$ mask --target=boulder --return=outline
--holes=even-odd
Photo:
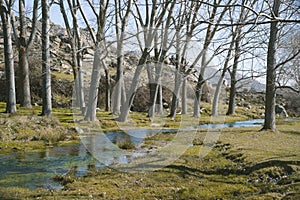
[[[0,71],[0,80],[4,74],[4,71]]]
[[[276,104],[275,107],[275,114],[281,115],[285,117],[288,117],[288,115],[285,108],[284,107],[284,106]]]

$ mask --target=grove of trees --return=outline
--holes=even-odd
[[[42,22],[41,38],[42,42],[41,62],[42,82],[42,116],[51,116],[52,108],[50,57],[50,44],[49,35],[51,15],[49,9],[59,8],[62,22],[67,31],[71,46],[71,62],[75,83],[75,101],[86,121],[97,121],[96,112],[101,74],[104,70],[107,87],[106,94],[106,110],[112,110],[118,121],[126,121],[129,115],[143,70],[147,71],[150,93],[149,117],[153,120],[156,113],[162,113],[163,102],[161,81],[162,73],[166,66],[166,59],[175,67],[173,72],[175,78],[173,95],[169,116],[175,119],[180,97],[182,102],[182,114],[187,113],[186,96],[187,81],[192,77],[196,77],[193,87],[195,92],[193,110],[191,114],[196,118],[200,117],[201,96],[207,80],[205,73],[209,66],[214,65],[220,70],[221,76],[216,86],[212,104],[212,116],[219,116],[218,104],[226,73],[230,75],[229,101],[227,115],[235,114],[236,87],[240,78],[236,74],[245,72],[244,66],[249,65],[247,69],[252,78],[262,74],[266,75],[265,112],[265,120],[263,129],[276,130],[275,121],[275,109],[276,89],[281,88],[287,88],[299,93],[299,61],[300,47],[299,43],[300,9],[300,4],[298,0],[206,0],[178,0],[174,1],[162,0],[35,0],[30,3],[24,0],[0,0],[1,21],[4,40],[4,49],[6,81],[6,113],[17,113],[16,105],[15,78],[14,68],[18,68],[21,87],[20,94],[20,106],[27,108],[31,108],[30,74],[28,63],[28,57],[38,30],[36,26],[38,19]],[[124,52],[128,49],[127,45],[135,45],[139,58],[137,66],[132,66],[134,73],[131,83],[125,87],[124,76]],[[93,49],[94,55],[91,77],[87,95],[85,92],[82,74],[84,70],[82,65],[83,51],[88,48]],[[115,46],[117,59],[115,85],[111,85],[110,68],[107,62],[110,46]],[[81,29],[86,29],[91,39],[91,46],[85,47],[81,40]],[[14,67],[14,50],[19,57],[19,65]],[[16,16],[19,20],[19,25],[14,24]],[[114,94],[109,94],[113,86]],[[242,79],[251,78],[249,74]],[[12,48],[15,41],[17,48]],[[31,27],[28,34],[27,26]],[[298,41],[291,45],[292,40]],[[250,67],[251,61],[254,66]],[[260,73],[255,72],[259,69]]]

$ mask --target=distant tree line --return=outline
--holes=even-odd
[[[201,95],[206,81],[205,72],[212,63],[218,63],[221,74],[216,87],[212,103],[212,116],[219,115],[218,105],[226,73],[230,74],[229,102],[227,115],[235,114],[236,87],[239,80],[238,72],[245,72],[243,66],[253,60],[257,63],[262,63],[266,77],[265,120],[263,129],[275,130],[275,101],[277,88],[288,88],[299,93],[299,56],[300,52],[299,38],[297,45],[287,45],[289,41],[299,37],[300,9],[299,0],[253,0],[208,0],[204,1],[186,0],[177,1],[161,0],[101,0],[97,1],[85,0],[34,0],[31,9],[26,7],[26,0],[0,0],[0,10],[4,41],[4,47],[6,82],[6,113],[17,113],[16,104],[14,61],[14,50],[18,51],[19,61],[20,101],[21,107],[31,108],[30,74],[28,63],[28,56],[37,32],[36,24],[41,18],[42,24],[42,63],[41,67],[42,75],[42,116],[51,116],[52,112],[51,86],[49,25],[50,19],[49,10],[51,6],[59,6],[71,46],[71,62],[75,83],[75,104],[80,108],[85,120],[90,121],[97,121],[96,112],[98,97],[98,90],[101,77],[100,71],[104,68],[107,86],[106,93],[106,110],[111,110],[113,114],[118,116],[118,121],[126,121],[136,93],[142,70],[146,68],[150,90],[150,100],[149,117],[153,120],[156,113],[162,113],[163,106],[161,81],[165,59],[172,56],[172,63],[175,67],[175,78],[173,96],[169,116],[175,119],[180,97],[182,104],[182,113],[186,114],[186,90],[188,77],[197,76],[193,109],[193,116],[199,118],[200,114]],[[79,31],[83,21],[93,43],[94,55],[93,66],[88,95],[84,94],[82,59],[84,48]],[[132,81],[126,90],[124,79],[124,58],[125,44],[134,42],[139,49],[140,53],[138,64],[135,69]],[[116,77],[116,83],[113,94],[110,94],[110,69],[105,62],[108,54],[108,48],[111,43],[107,40],[113,40],[117,50]],[[27,10],[31,10],[31,29],[28,35],[25,21],[28,16]],[[246,68],[253,79],[256,75],[255,68]],[[19,18],[19,28],[14,23],[16,13]],[[13,37],[17,48],[13,48]],[[285,77],[290,77],[289,81],[285,81]],[[289,51],[281,51],[284,47]],[[153,64],[149,65],[150,60]]]

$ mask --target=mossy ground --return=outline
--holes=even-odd
[[[127,173],[107,168],[100,170],[91,169],[84,177],[65,177],[65,185],[63,189],[57,190],[36,189],[32,190],[18,187],[0,188],[0,199],[300,199],[300,121],[291,122],[277,121],[278,132],[260,131],[260,127],[244,128],[226,128],[222,130],[219,140],[207,156],[200,158],[199,152],[203,146],[202,142],[208,130],[198,130],[192,146],[179,158],[169,165],[156,171],[144,173]],[[54,110],[54,116],[66,127],[71,127],[72,118],[70,110]],[[100,125],[106,123],[105,127],[109,130],[116,126],[114,117],[108,113],[99,113],[101,117]],[[158,141],[170,141],[175,134],[160,134],[146,140],[145,145]],[[147,121],[144,113],[134,113],[130,116],[135,122],[147,125],[152,122]],[[30,111],[18,110],[20,115],[31,115],[37,113],[36,108]],[[248,118],[241,115],[227,118],[224,121],[232,121]],[[198,124],[205,124],[211,121],[210,117],[204,116]],[[170,128],[178,126],[176,120],[165,122]],[[1,119],[6,118],[6,114],[1,114]]]
[[[47,117],[37,116],[40,114],[41,108],[40,106],[35,106],[31,109],[20,108],[18,104],[17,109],[19,110],[14,114],[10,114],[4,113],[5,109],[5,104],[0,102],[0,152],[6,152],[11,150],[34,151],[43,150],[46,146],[50,146],[55,145],[63,141],[77,140],[77,134],[73,127],[74,127],[74,123],[73,125],[71,110],[65,109],[53,109],[53,117]]]

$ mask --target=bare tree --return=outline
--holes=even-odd
[[[279,19],[281,2],[280,0],[274,0],[273,7],[270,9],[271,11],[272,18],[275,20],[270,23],[270,31],[268,47],[267,66],[266,92],[265,111],[265,121],[262,130],[271,130],[275,131],[276,130],[275,119],[275,110],[276,90],[276,69],[283,64],[295,58],[293,56],[287,59],[281,63],[276,63],[276,52],[279,39],[279,27],[280,23],[278,19]],[[291,4],[286,8],[282,10],[285,10],[290,9],[292,4]],[[297,55],[298,53],[294,54]],[[294,3],[296,2],[291,2]]]
[[[129,91],[127,94],[125,103],[122,106],[120,115],[118,119],[120,121],[126,121],[129,113],[130,108],[133,102],[137,88],[140,75],[149,57],[152,47],[154,38],[157,30],[163,22],[165,15],[168,12],[171,2],[169,1],[160,2],[159,6],[157,0],[152,0],[151,3],[146,0],[145,11],[145,19],[141,13],[141,9],[138,4],[138,2],[134,1],[136,12],[135,17],[137,28],[141,26],[143,30],[142,32],[143,34],[144,44],[141,50],[142,54],[139,60]],[[139,42],[142,42],[139,40],[138,38]]]
[[[97,20],[97,33],[95,34],[88,21],[83,11],[79,0],[77,0],[77,4],[87,26],[92,38],[95,45],[94,56],[92,75],[90,84],[88,101],[87,110],[85,116],[85,120],[90,121],[97,121],[96,112],[98,97],[98,89],[100,82],[101,74],[100,72],[101,68],[105,69],[106,67],[105,59],[107,55],[107,46],[105,42],[105,32],[106,22],[109,0],[104,0],[100,2],[100,7],[98,13],[95,7],[90,0],[87,0],[91,9]]]
[[[17,45],[19,53],[19,74],[20,96],[20,105],[21,107],[30,108],[32,107],[31,103],[30,80],[30,75],[28,63],[28,52],[33,43],[37,30],[36,21],[37,21],[38,13],[38,6],[39,0],[34,0],[33,5],[33,11],[31,23],[31,29],[29,38],[25,38],[27,37],[27,26],[25,8],[25,0],[19,0],[19,37],[16,38],[17,42]]]
[[[51,81],[50,60],[50,47],[49,32],[50,28],[49,11],[50,5],[48,1],[49,0],[42,0],[42,5],[41,3],[42,9],[42,102],[42,111],[41,115],[44,116],[51,116],[52,114],[52,103]]]
[[[5,4],[3,0],[0,0],[0,11],[2,23],[4,38],[4,46],[5,62],[6,84],[6,112],[9,113],[13,113],[17,112],[16,105],[15,80],[14,65],[14,58],[12,42],[12,31],[11,18],[13,13],[12,12],[13,0],[6,1],[6,3]]]
[[[202,2],[191,1],[187,1],[181,4],[179,9],[177,18],[174,19],[175,33],[175,45],[176,53],[175,51],[176,56],[172,59],[174,64],[176,68],[175,75],[175,81],[173,94],[170,112],[169,117],[175,119],[176,115],[177,108],[180,95],[180,89],[182,85],[183,95],[185,92],[185,88],[186,78],[192,71],[195,67],[197,63],[202,55],[203,51],[200,51],[193,62],[193,63],[188,66],[187,55],[191,44],[191,40],[195,35],[195,33],[200,23],[196,23],[198,18],[198,12],[202,4]],[[185,96],[181,97],[184,105],[185,103]]]
[[[60,0],[59,5],[60,5],[60,9],[63,16],[68,35],[71,39],[72,59],[72,61],[70,61],[73,71],[74,78],[75,82],[75,93],[76,97],[75,101],[77,106],[78,105],[81,109],[83,114],[85,113],[85,109],[84,88],[83,84],[82,65],[82,51],[83,49],[81,40],[80,36],[80,32],[78,24],[77,14],[78,10],[77,4],[75,0],[69,0],[67,1],[72,18],[72,27],[74,28],[71,28],[70,23],[67,16],[65,7],[64,6],[64,1]]]
[[[237,27],[236,32],[236,37],[234,43],[234,58],[233,65],[231,70],[228,69],[228,70],[230,74],[230,87],[229,100],[229,104],[228,109],[226,115],[231,115],[235,114],[235,106],[236,90],[237,78],[236,78],[238,66],[239,61],[241,53],[240,47],[241,35],[241,29],[238,25]]]
[[[154,118],[157,100],[159,101],[159,112],[162,113],[162,92],[161,79],[161,75],[164,65],[164,61],[167,53],[171,47],[173,41],[169,41],[170,33],[169,29],[165,27],[170,27],[172,21],[173,13],[176,3],[176,1],[173,1],[167,14],[165,22],[161,23],[161,29],[157,31],[157,32],[154,38],[154,70],[152,65],[148,65],[147,68],[148,77],[149,81],[150,93],[150,106],[148,114],[152,121]]]
[[[117,44],[117,66],[116,83],[114,91],[113,112],[113,114],[118,115],[120,114],[120,112],[122,96],[125,92],[124,90],[122,93],[122,88],[124,88],[123,67],[123,63],[124,57],[123,53],[124,47],[124,41],[126,38],[126,29],[128,22],[130,12],[132,8],[132,0],[129,0],[125,3],[126,9],[122,9],[122,5],[120,0],[115,0],[115,25]],[[124,102],[126,97],[124,97],[123,100]]]
[[[276,78],[276,90],[279,89],[288,89],[294,92],[299,93],[300,91],[300,71],[299,67],[300,61],[300,39],[299,41],[300,35],[299,28],[294,27],[292,26],[291,28],[296,30],[294,31],[289,28],[287,28],[287,32],[289,32],[288,36],[283,38],[284,41],[280,45],[278,52],[278,63],[277,63],[275,68],[277,72]]]
[[[205,39],[203,46],[203,52],[201,60],[201,66],[195,91],[194,107],[194,111],[193,116],[195,117],[199,117],[200,115],[200,101],[202,92],[202,88],[205,82],[204,75],[206,69],[209,63],[210,59],[207,59],[207,57],[208,49],[215,35],[219,28],[221,22],[223,18],[229,7],[228,6],[220,7],[223,9],[218,14],[219,7],[220,9],[219,4],[220,4],[222,0],[214,0],[211,13],[209,17],[208,22],[212,22],[215,21],[215,23],[208,23]],[[226,5],[229,5],[233,1],[229,0]]]
[[[212,116],[218,116],[219,99],[221,92],[222,86],[224,86],[224,81],[225,75],[229,67],[229,62],[231,58],[232,50],[234,44],[235,38],[235,32],[232,30],[231,40],[230,45],[227,51],[227,56],[226,54],[225,61],[223,67],[223,68],[221,71],[221,75],[218,81],[215,91],[212,104]]]
[[[231,29],[231,40],[230,45],[227,56],[226,56],[222,71],[221,76],[217,84],[213,100],[212,111],[212,116],[218,116],[218,105],[219,97],[224,80],[225,74],[228,70],[231,76],[231,80],[229,100],[229,104],[227,114],[228,115],[234,114],[235,110],[236,83],[238,82],[236,77],[237,73],[239,60],[242,53],[240,47],[241,40],[243,39],[245,40],[246,35],[250,33],[255,34],[251,31],[256,27],[252,26],[243,33],[242,34],[243,26],[241,25],[227,27]],[[248,10],[243,6],[239,7],[234,7],[229,9],[230,13],[230,21],[233,25],[236,19],[238,23],[244,22],[249,18],[250,10]],[[234,52],[234,56],[232,69],[228,67],[230,55],[233,50]],[[244,44],[243,47],[245,49],[243,53],[249,53],[250,48],[247,49],[247,44]],[[247,0],[242,0],[241,4],[244,5],[248,4],[250,2]],[[255,5],[256,1],[251,1],[251,6]],[[239,10],[239,14],[235,20],[235,13],[238,13]],[[245,79],[240,79],[243,80]]]

